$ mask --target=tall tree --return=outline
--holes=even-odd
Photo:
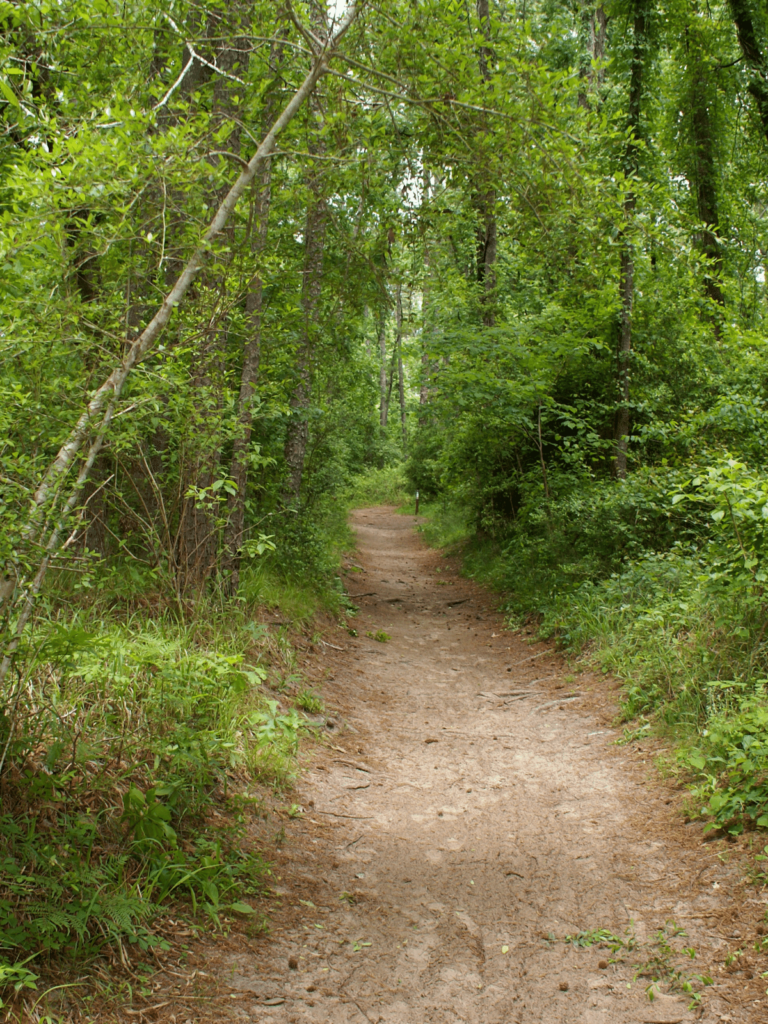
[[[749,0],[728,0],[744,60],[750,72],[748,89],[755,102],[765,136],[768,140],[768,35],[766,31],[766,16],[763,8]]]
[[[484,326],[493,326],[495,322],[496,268],[498,241],[498,231],[495,207],[496,203],[496,190],[487,172],[492,169],[486,165],[484,175],[482,169],[476,188],[475,202],[477,211],[476,242],[476,257],[477,279],[481,289],[481,316]],[[483,85],[487,86],[491,82],[494,54],[491,44],[491,23],[489,0],[477,0],[477,15],[483,40],[478,49],[478,64]],[[478,134],[486,146],[492,135],[487,121],[479,127]]]
[[[630,423],[632,327],[635,292],[635,258],[632,234],[637,202],[634,181],[639,174],[642,139],[642,104],[646,82],[650,20],[653,8],[653,0],[631,0],[630,13],[632,26],[630,68],[626,122],[627,136],[623,159],[623,170],[628,185],[624,206],[625,221],[621,251],[619,280],[620,300],[618,343],[618,370],[619,400],[615,429],[616,449],[615,474],[621,480],[627,476],[627,454]]]
[[[720,225],[717,160],[718,143],[717,132],[717,80],[710,49],[711,40],[705,35],[701,14],[693,9],[686,35],[686,48],[688,60],[689,116],[689,177],[695,195],[697,211],[701,225],[697,234],[698,246],[708,264],[704,281],[705,294],[717,306],[724,305],[724,296],[720,282],[723,260],[718,234]],[[713,319],[715,332],[719,337],[720,325],[717,316],[709,313]]]
[[[226,566],[229,576],[227,584],[231,593],[235,593],[239,584],[242,545],[244,540],[249,474],[248,470],[253,423],[253,415],[262,349],[263,273],[260,263],[266,248],[272,192],[272,157],[263,164],[254,182],[249,223],[249,246],[255,267],[247,288],[245,308],[246,332],[242,356],[237,404],[237,412],[230,467],[230,478],[234,488],[228,499],[228,512],[225,540]],[[271,123],[279,97],[279,74],[284,52],[284,42],[280,37],[287,13],[281,9],[277,13],[276,39],[271,46],[269,69],[272,81],[265,94],[262,121],[264,128]]]
[[[324,253],[328,216],[327,201],[323,193],[322,170],[317,163],[311,173],[309,184],[310,199],[304,229],[304,257],[301,294],[301,325],[295,374],[295,383],[290,400],[291,417],[288,424],[284,451],[288,475],[283,499],[288,503],[299,502],[309,435],[309,414],[312,390],[312,370],[316,346],[320,314],[320,301],[322,290]],[[317,141],[314,145],[316,153],[324,147]],[[316,109],[318,118],[321,113]]]
[[[396,287],[396,335],[395,342],[397,357],[398,389],[402,440],[403,453],[406,453],[407,443],[406,410],[405,399],[405,386],[402,348],[403,330],[402,287],[399,281]]]

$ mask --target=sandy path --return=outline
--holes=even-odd
[[[734,922],[723,895],[735,883],[734,868],[722,863],[673,817],[672,790],[644,783],[637,753],[619,747],[586,675],[574,680],[555,653],[502,630],[491,597],[457,575],[440,555],[423,547],[410,519],[387,509],[367,509],[353,515],[360,546],[345,578],[360,607],[357,639],[337,639],[314,664],[326,674],[325,696],[339,711],[331,745],[314,758],[298,789],[306,817],[290,824],[277,857],[284,903],[271,938],[233,950],[222,969],[233,998],[225,1016],[274,1024],[286,1022],[420,1024],[615,1024],[768,1020],[763,981],[723,973],[716,960],[754,929],[765,907],[755,898],[751,921]],[[670,940],[672,948],[695,947],[697,958],[671,957],[691,974],[710,969],[715,979],[698,1009],[688,1010],[690,998],[663,984],[653,1004],[646,997],[647,978],[634,979],[634,966],[663,951],[652,939],[670,918],[688,933]],[[598,966],[612,955],[604,947],[577,948],[563,941],[565,935],[598,928],[639,942],[623,963]],[[364,634],[382,629],[392,636],[382,644]]]

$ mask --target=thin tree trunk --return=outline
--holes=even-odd
[[[485,186],[480,188],[477,200],[479,223],[476,230],[477,266],[477,278],[482,288],[480,300],[483,326],[490,327],[495,324],[497,234],[497,223],[495,214],[496,192],[494,188]],[[490,44],[491,32],[489,0],[477,0],[477,14],[486,44]],[[491,65],[494,55],[490,45],[482,45],[479,50],[479,69],[484,82],[489,82],[491,77]],[[483,137],[488,134],[488,128],[484,125],[480,133]]]
[[[195,495],[207,490],[224,471],[221,461],[223,397],[226,389],[224,365],[228,334],[227,319],[212,323],[205,344],[196,352],[196,368],[193,385],[194,414],[187,446],[188,457],[182,467],[185,497],[182,502],[177,563],[180,591],[201,591],[209,577],[216,571],[221,552],[221,511],[215,498],[209,491],[207,500],[201,500]],[[240,87],[225,75],[236,76],[249,42],[238,35],[241,12],[237,3],[232,3],[222,15],[210,13],[208,25],[208,38],[219,40],[213,48],[217,66],[226,74],[216,77],[213,88],[212,128],[222,147],[239,157],[241,145],[241,130],[236,120],[241,103]],[[208,291],[214,304],[226,289],[226,268],[208,281]],[[223,230],[230,246],[234,240],[233,228],[229,225]],[[210,158],[216,167],[227,158],[217,153]],[[227,559],[226,533],[224,534],[224,564]],[[231,262],[231,255],[222,258],[225,268]],[[221,201],[224,195],[214,193],[212,198]],[[229,133],[225,140],[220,136],[228,127]],[[260,174],[270,165],[267,160]],[[265,120],[265,129],[272,118]]]
[[[582,64],[581,75],[584,85],[579,91],[578,100],[579,105],[587,110],[592,109],[593,95],[598,88],[602,85],[604,77],[604,71],[602,67],[595,68],[595,64],[604,61],[608,18],[601,2],[590,12],[585,8],[583,16],[584,20],[588,19],[587,30],[586,60]]]
[[[392,345],[392,351],[389,363],[389,368],[386,375],[386,397],[387,417],[391,409],[391,401],[392,391],[396,369],[397,359],[397,343]]]
[[[748,85],[748,90],[755,100],[765,136],[768,140],[768,57],[762,48],[754,18],[753,7],[749,0],[729,0],[729,4],[736,29],[739,42],[745,62],[752,73],[752,77]]]
[[[630,372],[630,359],[632,340],[632,319],[634,296],[634,261],[631,243],[625,242],[620,259],[620,296],[621,302],[618,356],[618,364],[620,399],[616,423],[616,455],[615,470],[617,478],[624,479],[627,473],[627,452],[629,428]]]
[[[313,59],[311,68],[223,200],[195,250],[148,325],[126,349],[120,362],[95,391],[56,456],[47,469],[33,496],[27,522],[21,536],[26,548],[38,545],[45,553],[31,582],[25,585],[21,559],[14,557],[5,564],[0,599],[6,609],[17,593],[20,612],[0,666],[0,685],[5,678],[43,581],[51,555],[58,547],[63,529],[63,518],[74,508],[111,423],[113,411],[129,375],[136,366],[154,347],[174,310],[181,302],[204,266],[210,245],[222,232],[239,200],[264,162],[273,153],[278,135],[291,121],[327,70],[327,66],[341,40],[357,17],[358,8],[353,1],[334,35],[328,39]],[[81,450],[91,436],[90,448],[73,485],[66,494],[66,476],[75,464]],[[54,522],[49,532],[45,529],[49,521]]]
[[[386,429],[388,416],[387,373],[386,332],[386,319],[383,314],[380,319],[379,330],[380,380],[380,425],[382,429]]]
[[[309,187],[312,197],[307,212],[305,232],[305,251],[301,298],[303,317],[302,335],[299,347],[296,372],[297,382],[289,403],[292,415],[288,425],[284,453],[288,471],[288,479],[283,495],[283,503],[295,505],[299,502],[309,434],[309,413],[312,383],[312,366],[320,309],[325,239],[327,224],[327,203],[323,194],[322,173],[317,166],[311,173]],[[328,13],[326,0],[310,0],[310,16],[314,31],[322,36],[326,28]],[[310,153],[321,155],[325,153],[325,142],[322,136],[313,135],[309,148]],[[322,116],[319,106],[315,104],[312,111],[315,119],[319,121]]]
[[[539,400],[537,412],[538,449],[540,460],[540,464],[542,472],[545,500],[549,503],[551,497],[549,487],[547,470],[543,444],[541,418],[541,401]]]
[[[312,186],[315,197],[308,211],[305,232],[305,254],[301,300],[303,316],[303,327],[297,362],[297,382],[290,400],[292,417],[288,425],[284,453],[288,471],[288,478],[283,497],[285,503],[295,503],[299,501],[309,433],[308,415],[311,395],[311,368],[316,330],[320,312],[319,303],[321,292],[325,237],[327,222],[327,203],[320,193],[320,183],[316,177]]]
[[[235,493],[229,496],[227,524],[225,534],[225,566],[228,572],[227,588],[231,594],[236,594],[239,584],[242,546],[245,529],[245,512],[248,482],[248,458],[253,425],[253,408],[260,365],[261,351],[263,283],[258,269],[249,286],[246,298],[246,336],[240,380],[237,410],[237,421],[230,467],[230,477],[235,487]],[[271,196],[271,158],[264,162],[257,179],[251,226],[251,251],[257,263],[266,247]],[[263,118],[264,125],[269,124],[274,116],[275,94],[270,91],[266,101]],[[283,46],[275,43],[271,55],[271,70],[277,76]]]
[[[596,8],[590,20],[590,52],[592,63],[602,62],[605,57],[605,49],[608,19],[604,7],[601,2]],[[589,73],[590,84],[598,86],[602,85],[604,77],[604,68],[600,67],[596,69],[591,65]]]
[[[402,298],[401,285],[398,283],[396,291],[396,343],[398,374],[399,397],[403,452],[405,453],[407,444],[404,380],[404,373],[402,355]]]
[[[715,147],[715,127],[711,107],[716,100],[716,86],[706,60],[706,52],[694,24],[688,34],[689,66],[691,70],[690,91],[690,124],[692,159],[690,172],[691,182],[696,196],[697,212],[702,225],[697,242],[699,249],[709,262],[704,281],[704,291],[713,304],[708,315],[712,319],[715,336],[719,338],[721,326],[718,315],[712,311],[715,307],[724,305],[724,295],[720,284],[723,258],[717,234],[719,225],[719,212]]]
[[[431,312],[430,307],[431,297],[429,276],[431,271],[432,259],[429,237],[429,228],[426,216],[422,223],[424,254],[424,283],[422,291],[421,324],[421,369],[419,393],[419,412],[418,421],[421,426],[426,422],[426,406],[429,400],[429,389],[431,370],[429,354],[429,340],[431,331],[430,316]],[[430,199],[431,177],[426,165],[423,169],[423,204],[426,209]]]
[[[636,195],[630,189],[624,203],[625,224],[620,259],[620,305],[617,371],[619,398],[615,427],[616,457],[614,466],[616,478],[623,479],[627,476],[627,457],[630,422],[632,328],[633,319],[635,267],[631,230],[636,208]],[[643,98],[648,22],[653,0],[634,0],[633,41],[628,103],[627,127],[631,133],[625,150],[624,171],[628,179],[636,177],[639,169],[639,150],[641,119],[641,104]]]
[[[242,545],[245,526],[245,508],[248,480],[248,458],[253,425],[253,405],[260,366],[261,346],[263,282],[258,272],[250,284],[246,300],[246,320],[247,340],[244,350],[239,390],[237,423],[230,468],[230,477],[235,487],[235,493],[229,496],[228,517],[225,539],[227,566],[230,574],[228,588],[233,595],[238,589]],[[269,165],[265,165],[255,203],[252,252],[257,256],[265,249],[267,234],[269,210],[271,202],[271,177]]]

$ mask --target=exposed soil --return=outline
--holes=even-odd
[[[575,676],[552,648],[505,630],[493,597],[459,576],[454,565],[421,543],[411,518],[379,507],[354,513],[359,548],[345,579],[358,607],[355,639],[339,629],[303,668],[319,682],[335,723],[329,743],[315,752],[292,799],[304,806],[304,816],[287,822],[276,856],[280,906],[274,908],[271,936],[250,940],[239,934],[200,948],[194,958],[217,989],[196,1003],[159,990],[165,1019],[204,1020],[412,1024],[607,1024],[768,1021],[764,955],[753,950],[766,902],[759,890],[743,885],[743,858],[730,854],[724,842],[703,843],[700,824],[685,825],[679,811],[682,789],[658,776],[649,747],[618,746],[612,681],[586,672]],[[579,947],[564,937],[602,928],[635,948]],[[698,1007],[681,987],[686,978],[702,997]],[[646,992],[654,973],[661,979],[652,1002]],[[707,972],[715,983],[703,988],[693,976]],[[726,955],[738,949],[747,951],[726,968]],[[368,635],[382,630],[392,638],[382,643]],[[657,937],[665,928],[671,953]]]

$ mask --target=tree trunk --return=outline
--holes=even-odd
[[[422,290],[421,321],[421,368],[419,394],[419,410],[418,421],[421,426],[426,422],[426,406],[429,400],[431,366],[429,354],[429,340],[431,332],[430,316],[431,312],[430,275],[432,263],[432,256],[429,237],[429,225],[427,215],[422,218],[422,229],[424,256],[424,282]],[[423,172],[422,190],[423,194],[422,202],[425,212],[429,205],[431,186],[431,174],[425,165]]]
[[[225,557],[228,574],[227,587],[231,595],[236,594],[239,584],[242,545],[245,529],[245,512],[248,482],[248,459],[253,423],[253,406],[260,365],[261,347],[263,283],[258,262],[266,247],[271,196],[271,158],[263,165],[257,178],[251,223],[251,252],[258,267],[249,286],[246,298],[246,337],[240,379],[237,412],[237,422],[230,468],[230,477],[235,487],[235,493],[229,495],[227,524],[225,534]],[[267,95],[263,116],[263,125],[268,125],[274,116],[275,90],[270,90]],[[274,43],[270,63],[272,72],[277,78],[283,50],[280,43]]]
[[[315,338],[320,311],[319,300],[321,295],[324,248],[327,219],[327,203],[320,193],[321,184],[316,174],[311,185],[314,197],[307,214],[305,234],[305,253],[301,301],[303,316],[303,326],[297,361],[297,382],[290,400],[291,418],[288,427],[284,451],[288,472],[288,478],[283,496],[284,504],[295,504],[299,501],[309,433],[308,417],[311,394],[311,368]]]
[[[479,212],[482,222],[477,231],[477,276],[482,288],[481,300],[483,326],[492,327],[495,322],[494,308],[496,288],[496,277],[495,266],[497,251],[497,224],[494,212],[495,192],[489,190],[479,199]]]
[[[620,291],[621,303],[618,357],[618,365],[620,400],[616,421],[616,451],[615,474],[620,479],[625,479],[627,472],[627,452],[629,427],[630,373],[630,359],[632,339],[632,318],[634,295],[634,261],[631,243],[625,242],[620,259]]]
[[[752,73],[752,77],[748,85],[748,90],[755,100],[765,136],[768,140],[768,57],[761,46],[750,0],[729,0],[732,15],[736,28],[740,47],[746,63]]]
[[[386,317],[382,314],[379,326],[380,381],[380,425],[383,430],[387,427],[388,411],[387,378],[386,341]]]
[[[218,497],[208,490],[206,498],[200,498],[221,474],[222,417],[225,387],[225,355],[228,333],[226,317],[211,324],[205,344],[196,352],[196,366],[193,385],[194,411],[187,444],[189,456],[182,468],[184,479],[184,496],[178,533],[178,591],[201,591],[209,578],[216,570],[220,555],[221,513]],[[209,14],[207,36],[219,41],[212,47],[216,65],[225,73],[216,77],[213,87],[212,128],[217,136],[229,127],[229,135],[218,144],[239,157],[241,133],[236,121],[241,89],[226,76],[237,74],[248,41],[238,37],[239,11],[236,3],[222,16]],[[208,297],[213,309],[225,290],[226,269],[206,280],[200,290],[201,297]],[[210,159],[216,167],[226,158],[215,153]],[[214,192],[209,201],[220,203],[225,194]],[[229,224],[224,232],[231,246],[234,236]],[[222,256],[226,268],[232,256]]]
[[[253,407],[260,364],[263,282],[258,271],[250,284],[246,300],[247,341],[244,348],[238,399],[237,423],[230,466],[230,479],[234,482],[235,492],[229,496],[227,525],[225,534],[226,566],[229,572],[228,589],[233,595],[238,589],[242,545],[245,526],[245,508],[248,480],[248,459],[253,422]],[[271,169],[268,163],[262,172],[254,205],[254,220],[252,240],[252,251],[257,258],[263,251],[266,244],[271,193]]]
[[[494,188],[486,186],[479,189],[476,201],[478,220],[476,231],[476,262],[478,282],[481,286],[480,304],[483,325],[489,327],[495,324],[495,315],[497,236],[497,224],[495,215],[496,193]],[[486,44],[490,44],[491,34],[491,26],[488,0],[477,0],[477,14]],[[479,50],[479,66],[482,79],[487,83],[491,77],[491,64],[494,54],[490,45],[482,45]],[[479,134],[486,137],[489,133],[488,125],[483,125]]]
[[[724,297],[720,284],[723,257],[718,237],[719,217],[716,161],[715,128],[711,107],[716,100],[716,86],[706,60],[706,51],[694,24],[688,34],[690,78],[690,138],[692,157],[689,175],[696,198],[698,216],[702,224],[697,241],[699,249],[709,262],[704,281],[704,292],[715,306],[724,306]],[[717,315],[710,311],[716,338],[720,333],[720,323]]]
[[[590,54],[592,63],[604,61],[608,19],[603,5],[599,3],[590,20]],[[596,70],[591,63],[589,74],[590,84],[598,86],[602,85],[604,77],[604,69],[601,67]]]
[[[596,69],[595,64],[604,61],[608,19],[602,2],[590,12],[588,8],[584,8],[582,26],[586,20],[586,59],[582,61],[581,77],[584,84],[579,92],[578,101],[579,105],[587,110],[592,109],[592,94],[603,84],[604,74],[604,69],[600,67]]]
[[[398,372],[399,399],[403,452],[405,455],[407,444],[405,396],[404,385],[404,373],[402,355],[402,294],[401,285],[398,283],[396,291],[396,344]]]
[[[615,426],[616,455],[614,475],[623,480],[627,473],[627,456],[630,421],[632,327],[635,269],[633,246],[630,235],[636,209],[636,196],[630,185],[624,204],[625,223],[620,260],[620,307],[617,370],[619,397]],[[643,97],[648,25],[653,0],[634,0],[633,39],[628,103],[627,126],[630,132],[624,156],[624,171],[628,180],[636,177],[639,170],[639,144],[641,137],[641,106]]]

